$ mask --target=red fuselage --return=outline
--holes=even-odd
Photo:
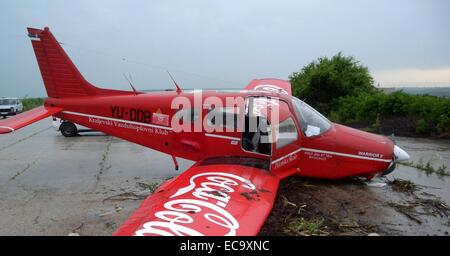
[[[153,149],[174,156],[196,161],[209,158],[220,157],[240,157],[255,158],[263,160],[267,163],[267,169],[279,176],[284,177],[295,173],[302,176],[332,179],[354,176],[363,176],[370,177],[374,174],[384,172],[393,162],[393,142],[386,137],[369,133],[333,123],[328,130],[317,136],[305,136],[304,129],[295,114],[294,106],[290,96],[282,94],[259,91],[240,91],[233,92],[211,91],[202,91],[200,105],[193,100],[196,94],[192,92],[183,92],[167,91],[104,97],[100,96],[60,99],[48,98],[45,105],[61,107],[64,111],[58,114],[58,117]],[[241,97],[245,99],[251,97],[263,97],[279,100],[285,104],[287,108],[280,108],[280,116],[290,117],[294,120],[297,134],[297,139],[279,149],[274,141],[269,150],[263,153],[247,150],[243,146],[244,132],[234,131],[194,132],[194,130],[177,132],[173,131],[170,122],[178,110],[172,108],[171,103],[175,97],[187,97],[191,102],[193,108],[197,107],[202,117],[206,117],[209,111],[203,104],[207,98],[216,97],[225,102],[226,97]],[[155,115],[161,119],[155,121]]]

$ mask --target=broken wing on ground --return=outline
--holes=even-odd
[[[114,235],[257,235],[273,206],[279,182],[279,178],[264,169],[236,164],[225,164],[220,161],[204,161],[194,165],[176,178],[167,181],[143,202],[140,206],[118,230]]]

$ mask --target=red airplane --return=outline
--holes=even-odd
[[[304,102],[291,95],[291,86],[288,81],[276,79],[255,79],[242,90],[182,90],[175,81],[176,89],[153,92],[125,91],[98,88],[86,81],[47,27],[42,29],[28,28],[28,34],[31,40],[48,97],[43,106],[0,121],[0,133],[8,133],[47,117],[53,116],[94,129],[155,150],[171,155],[177,168],[177,158],[193,160],[195,164],[178,176],[166,181],[150,196],[142,204],[113,235],[257,235],[272,209],[280,180],[293,175],[329,179],[337,179],[353,176],[361,176],[370,179],[376,175],[384,175],[393,171],[397,161],[408,160],[408,154],[386,137],[354,129],[331,122]]]

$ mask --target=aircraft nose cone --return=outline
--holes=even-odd
[[[409,160],[410,158],[409,154],[405,151],[396,145],[394,145],[394,149],[395,161],[399,162]]]

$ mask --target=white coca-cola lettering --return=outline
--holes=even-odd
[[[226,207],[231,198],[229,194],[235,192],[235,187],[240,186],[253,191],[256,187],[249,181],[239,176],[233,174],[220,172],[208,172],[195,175],[190,178],[188,186],[181,188],[169,198],[173,199],[163,204],[166,210],[158,211],[153,215],[160,220],[146,222],[135,234],[139,236],[148,234],[170,236],[176,235],[180,236],[185,235],[205,235],[199,231],[186,226],[194,222],[191,214],[197,214],[203,211],[208,211],[202,215],[208,221],[228,231],[224,235],[229,236],[236,235],[236,231],[239,227],[239,223],[234,216],[224,209]],[[174,199],[192,191],[191,195],[198,199],[184,198]],[[206,181],[197,185],[196,179],[200,177],[205,177]],[[214,204],[210,199],[217,201]]]
[[[280,93],[287,94],[288,94],[287,91],[280,87],[275,85],[267,84],[265,85],[261,85],[255,86],[254,90],[263,90],[267,91]]]

